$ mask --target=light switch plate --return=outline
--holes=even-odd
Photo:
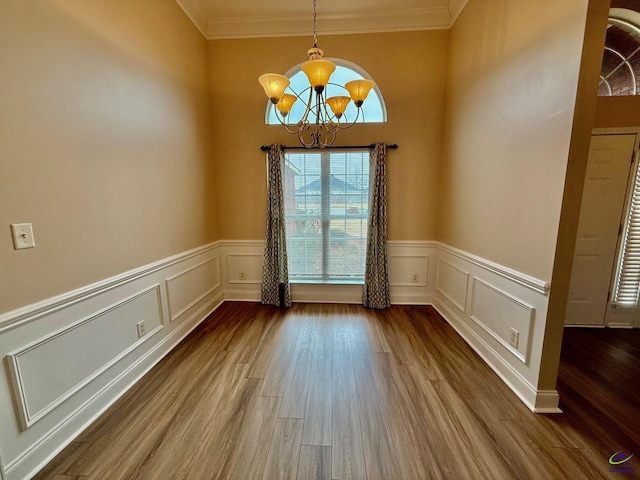
[[[16,250],[20,249],[35,248],[35,241],[33,233],[32,224],[30,223],[22,223],[18,224],[10,224],[12,234],[14,249]]]

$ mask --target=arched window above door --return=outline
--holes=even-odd
[[[640,91],[640,12],[624,8],[611,8],[610,13],[602,65],[598,95],[605,96],[637,95]]]

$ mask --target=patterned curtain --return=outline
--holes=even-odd
[[[386,144],[376,143],[370,154],[370,168],[372,179],[369,206],[368,231],[363,299],[363,305],[369,308],[384,309],[390,307],[390,298],[386,247],[387,235],[386,179]]]
[[[267,168],[268,182],[267,186],[268,192],[266,218],[266,235],[263,259],[263,271],[261,292],[262,296],[261,300],[263,304],[273,305],[283,307],[291,307],[291,300],[287,261],[282,170],[284,162],[284,152],[281,145],[271,145],[268,155],[268,164]]]

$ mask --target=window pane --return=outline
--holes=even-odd
[[[289,274],[291,278],[321,277],[322,273],[322,245],[320,171],[320,154],[286,154],[283,172],[283,185],[285,201],[285,216],[289,265]]]
[[[640,26],[631,21],[636,18],[633,12],[626,10],[633,16],[628,19],[610,17],[608,26],[600,78],[599,95],[603,96],[636,95],[640,86]],[[622,13],[622,9],[615,9],[620,11],[615,15]]]
[[[343,279],[363,279],[364,273],[368,204],[369,171],[369,151],[354,152],[287,153],[284,175],[289,272],[291,279],[316,279],[320,280]]]

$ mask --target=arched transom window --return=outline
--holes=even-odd
[[[640,13],[632,10],[620,8],[611,8],[605,46],[598,95],[606,96],[637,95],[640,91]]]
[[[332,75],[326,93],[326,97],[341,95],[348,95],[342,85],[351,80],[364,79],[372,80],[371,76],[359,66],[344,60],[332,58],[327,58],[336,64],[336,70]],[[361,109],[362,111],[357,123],[378,123],[387,121],[385,104],[380,91],[376,85],[370,92]],[[286,92],[298,95],[306,101],[309,95],[309,83],[306,76],[302,71],[299,64],[284,74],[292,81]],[[265,123],[271,125],[280,124],[276,116],[276,109],[272,103],[268,101],[266,112]],[[296,102],[288,116],[294,124],[296,119],[301,118],[304,112],[303,102]],[[351,101],[345,113],[344,123],[350,123],[356,116],[356,107]]]

